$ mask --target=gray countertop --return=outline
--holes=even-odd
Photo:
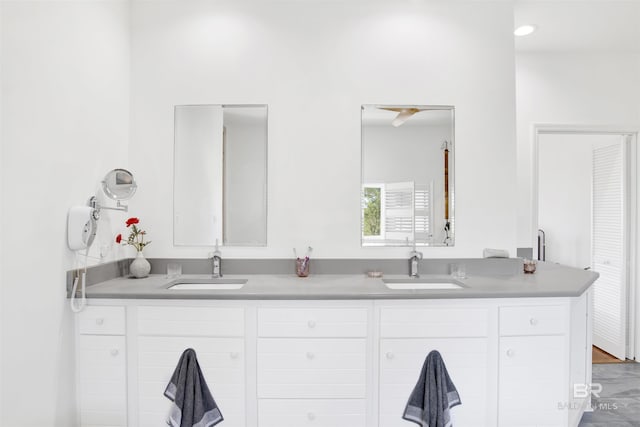
[[[573,297],[581,295],[597,279],[598,273],[551,264],[539,264],[535,274],[527,275],[522,273],[506,275],[471,275],[459,281],[464,287],[460,289],[418,290],[393,290],[386,287],[381,279],[352,274],[348,275],[316,274],[303,279],[292,275],[225,275],[225,279],[247,279],[247,283],[239,290],[172,290],[166,289],[176,281],[163,275],[155,274],[143,279],[117,278],[89,286],[86,291],[87,298],[140,299],[235,299],[286,300],[309,299],[438,299],[463,298],[565,297]],[[204,279],[211,276],[194,274],[180,276],[179,279]],[[421,279],[448,279],[450,277],[441,275],[422,275]],[[394,275],[385,275],[383,279],[402,279],[411,280],[408,276]]]

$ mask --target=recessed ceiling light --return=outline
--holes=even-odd
[[[537,27],[536,25],[528,24],[524,25],[522,25],[515,29],[514,34],[514,35],[519,36],[525,36],[531,34],[535,31],[536,31]]]

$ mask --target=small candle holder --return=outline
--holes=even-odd
[[[309,274],[309,269],[310,259],[307,257],[303,258],[296,258],[296,273],[298,277],[307,277]]]
[[[531,274],[535,273],[536,269],[537,261],[535,260],[524,259],[523,262],[523,270],[525,274]]]

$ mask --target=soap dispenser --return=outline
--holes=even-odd
[[[221,266],[221,253],[219,249],[218,239],[216,239],[215,250],[211,256],[212,264],[212,277],[214,278],[218,278],[222,277]]]

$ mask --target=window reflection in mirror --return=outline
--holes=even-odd
[[[362,182],[361,205],[361,237],[363,246],[410,246],[414,244],[422,246],[452,246],[454,242],[454,174],[454,107],[447,106],[404,105],[362,105]]]
[[[189,246],[213,246],[217,241],[226,246],[265,246],[267,235],[267,105],[186,105],[175,107],[174,188],[174,244]]]

